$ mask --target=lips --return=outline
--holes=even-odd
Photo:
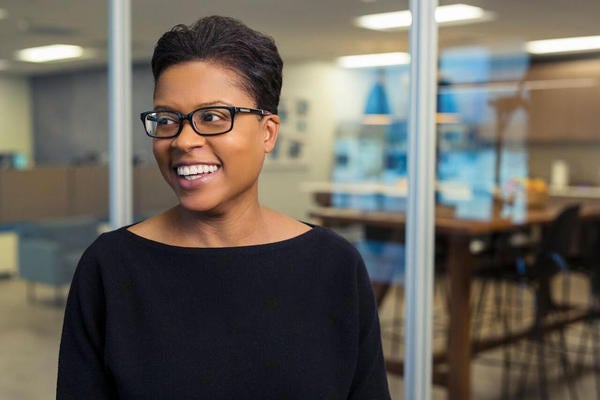
[[[193,180],[198,179],[211,174],[217,171],[220,167],[216,164],[194,164],[192,165],[185,165],[177,166],[175,169],[176,174],[181,177],[187,180]]]

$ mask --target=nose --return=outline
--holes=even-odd
[[[195,147],[199,147],[203,146],[206,142],[206,138],[196,133],[192,127],[190,122],[186,120],[182,121],[182,129],[178,136],[173,139],[171,143],[172,147],[176,147],[186,151]]]

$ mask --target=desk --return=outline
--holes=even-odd
[[[552,206],[542,209],[532,209],[522,213],[521,217],[518,221],[498,215],[491,216],[488,220],[472,220],[455,218],[447,213],[436,215],[435,222],[436,234],[448,236],[447,270],[449,274],[450,296],[448,307],[449,318],[448,335],[448,348],[444,358],[448,364],[446,383],[448,390],[448,400],[469,400],[471,396],[471,378],[470,361],[472,352],[471,333],[471,315],[470,304],[472,271],[475,261],[469,249],[469,245],[472,238],[479,235],[510,231],[535,225],[543,225],[553,220],[561,208]],[[326,226],[332,226],[353,223],[404,230],[406,219],[404,214],[384,212],[364,212],[348,209],[339,209],[328,207],[317,207],[309,211],[309,216],[316,219]],[[580,217],[587,220],[600,220],[600,204],[583,206]]]

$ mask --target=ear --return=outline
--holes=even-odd
[[[270,115],[263,117],[264,131],[263,141],[264,147],[264,153],[270,153],[274,149],[278,136],[280,124],[280,119],[278,115]]]

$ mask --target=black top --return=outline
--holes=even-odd
[[[390,399],[382,355],[378,317],[367,274],[360,256],[351,244],[325,228],[316,227],[297,237],[270,244],[223,248],[186,248],[167,245],[137,236],[124,228],[101,235],[84,253],[74,276],[68,299],[60,348],[57,399],[210,399],[300,399]]]

